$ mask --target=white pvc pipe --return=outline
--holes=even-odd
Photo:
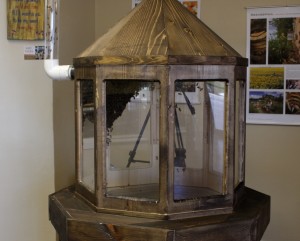
[[[73,72],[74,68],[70,65],[59,65],[58,50],[59,48],[58,43],[59,38],[58,36],[59,32],[58,28],[59,24],[59,0],[46,0],[45,5],[45,45],[44,43],[45,49],[45,53],[44,68],[46,73],[51,79],[56,80],[69,80],[73,79]]]
[[[45,59],[44,62],[44,67],[45,71],[49,78],[60,81],[63,80],[69,80],[73,79],[72,75],[73,67],[70,65],[59,65],[59,60],[57,59]]]

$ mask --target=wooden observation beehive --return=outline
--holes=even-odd
[[[176,0],[145,0],[74,60],[76,93],[76,181],[73,198],[80,196],[78,203],[82,198],[95,215],[109,215],[128,220],[168,220],[175,222],[189,218],[202,218],[202,221],[211,216],[233,215],[250,191],[244,186],[245,168],[245,95],[247,59],[243,58],[203,23],[186,9]],[[144,231],[145,239],[125,239],[129,240],[173,240],[163,227],[158,236],[152,237],[149,230]],[[260,237],[268,222],[268,214],[259,225],[264,227],[255,236]],[[268,208],[268,199],[264,198],[264,213]],[[197,233],[191,240],[211,240],[209,239],[196,239]]]

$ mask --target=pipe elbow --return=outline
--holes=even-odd
[[[73,66],[69,65],[59,65],[59,63],[58,59],[48,59],[44,60],[44,67],[45,71],[49,78],[60,81],[67,80],[73,80],[74,78],[73,74],[74,70]]]

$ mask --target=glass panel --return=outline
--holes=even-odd
[[[174,172],[174,201],[192,199],[210,196],[224,194],[224,185],[223,180],[225,156],[224,154],[225,138],[224,126],[226,102],[226,82],[222,81],[176,81],[175,84],[175,128],[175,149]]]
[[[125,80],[106,80],[106,128],[107,132],[106,155],[106,170],[107,196],[131,199],[159,200],[159,156],[158,152],[159,110],[159,82],[151,81]]]
[[[96,190],[95,189],[95,178],[94,149],[94,116],[95,109],[94,102],[94,85],[92,80],[81,80],[80,83],[80,102],[82,130],[82,145],[81,168],[81,181],[86,187],[92,191]]]

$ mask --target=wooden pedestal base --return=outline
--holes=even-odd
[[[256,241],[260,240],[270,220],[270,197],[249,188],[245,188],[245,197],[236,210],[230,214],[174,220],[160,220],[122,216],[110,214],[99,213],[90,208],[85,202],[78,198],[71,187],[53,194],[49,198],[49,209],[50,219],[57,232],[61,241],[100,241],[104,240],[123,241],[217,241]]]

